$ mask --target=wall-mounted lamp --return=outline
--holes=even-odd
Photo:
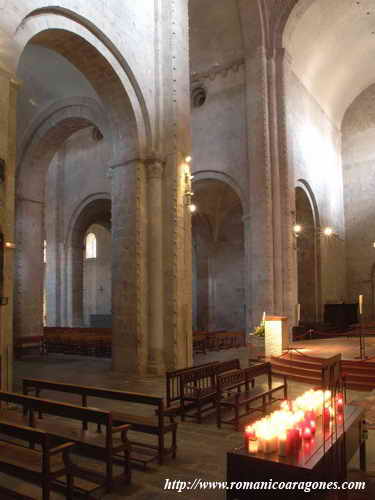
[[[11,249],[15,249],[16,248],[16,244],[12,242],[7,241],[6,243],[5,241],[5,248]]]
[[[5,180],[5,160],[1,159],[0,160],[0,183],[3,183]]]
[[[191,213],[192,213],[196,212],[197,208],[192,202],[192,198],[194,195],[191,184],[192,180],[194,177],[191,173],[189,162],[193,159],[189,156],[185,158],[186,163],[184,163],[185,181],[185,202],[187,206],[188,206]]]
[[[298,237],[298,235],[302,232],[303,228],[300,224],[295,224],[293,227],[293,231],[296,237]]]

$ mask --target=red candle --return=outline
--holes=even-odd
[[[338,413],[343,413],[344,407],[344,401],[342,395],[339,394],[337,397],[336,408]]]
[[[256,438],[256,436],[254,430],[252,426],[249,426],[245,427],[244,439],[245,443],[245,449],[248,450],[249,448],[249,441]]]
[[[316,432],[316,422],[315,420],[311,420],[309,423],[309,425],[311,430],[312,436],[314,436]]]
[[[310,427],[306,426],[303,431],[303,439],[308,441],[311,440],[312,436],[312,432]]]

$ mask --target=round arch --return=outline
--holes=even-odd
[[[302,231],[297,238],[297,272],[298,294],[298,302],[301,306],[301,321],[310,322],[318,321],[321,317],[322,311],[321,273],[320,224],[320,218],[317,203],[313,192],[309,184],[304,179],[299,179],[295,188],[296,218],[296,223],[302,225]]]
[[[120,137],[127,138],[127,146],[128,156],[124,158],[124,151],[117,151],[114,165],[131,158],[145,155],[147,150],[151,150],[152,141],[150,119],[143,95],[139,85],[129,65],[120,52],[105,34],[84,17],[73,11],[62,7],[43,7],[30,12],[25,16],[17,28],[14,35],[14,41],[17,48],[17,56],[15,62],[15,69],[18,65],[19,58],[26,45],[31,42],[37,43],[56,51],[65,57],[85,75],[111,111],[111,117],[120,132]],[[104,86],[101,79],[102,75],[108,75]],[[90,62],[95,68],[90,68]]]
[[[193,252],[194,256],[193,265],[193,322],[197,330],[227,330],[238,331],[245,329],[246,317],[246,284],[244,279],[245,271],[245,245],[244,236],[243,207],[239,194],[241,190],[232,188],[232,184],[222,179],[227,176],[203,173],[194,176],[193,189],[195,194],[194,199],[197,209],[193,216]]]
[[[83,322],[83,274],[84,252],[84,237],[87,230],[92,224],[100,224],[106,227],[111,219],[111,201],[109,196],[105,193],[98,193],[87,198],[77,206],[70,221],[68,232],[66,239],[65,251],[67,262],[65,269],[65,288],[64,305],[67,312],[66,322],[71,326],[82,326]]]

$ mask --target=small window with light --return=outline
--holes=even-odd
[[[97,256],[97,244],[96,237],[94,233],[89,233],[86,237],[86,246],[85,244],[86,259],[95,259]]]

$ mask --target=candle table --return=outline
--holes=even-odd
[[[345,406],[344,413],[337,424],[331,423],[329,427],[322,425],[319,418],[315,434],[311,439],[303,440],[297,454],[279,457],[279,452],[268,454],[261,452],[251,454],[244,448],[239,448],[227,453],[227,483],[248,482],[270,482],[324,481],[329,482],[346,480],[347,464],[359,449],[361,470],[365,470],[366,462],[364,409],[352,406]],[[238,489],[234,488],[227,490],[227,500],[252,500],[270,498],[305,498],[310,495],[301,490],[268,490]],[[330,493],[321,490],[317,490],[309,494],[319,495],[319,498],[323,498]]]

